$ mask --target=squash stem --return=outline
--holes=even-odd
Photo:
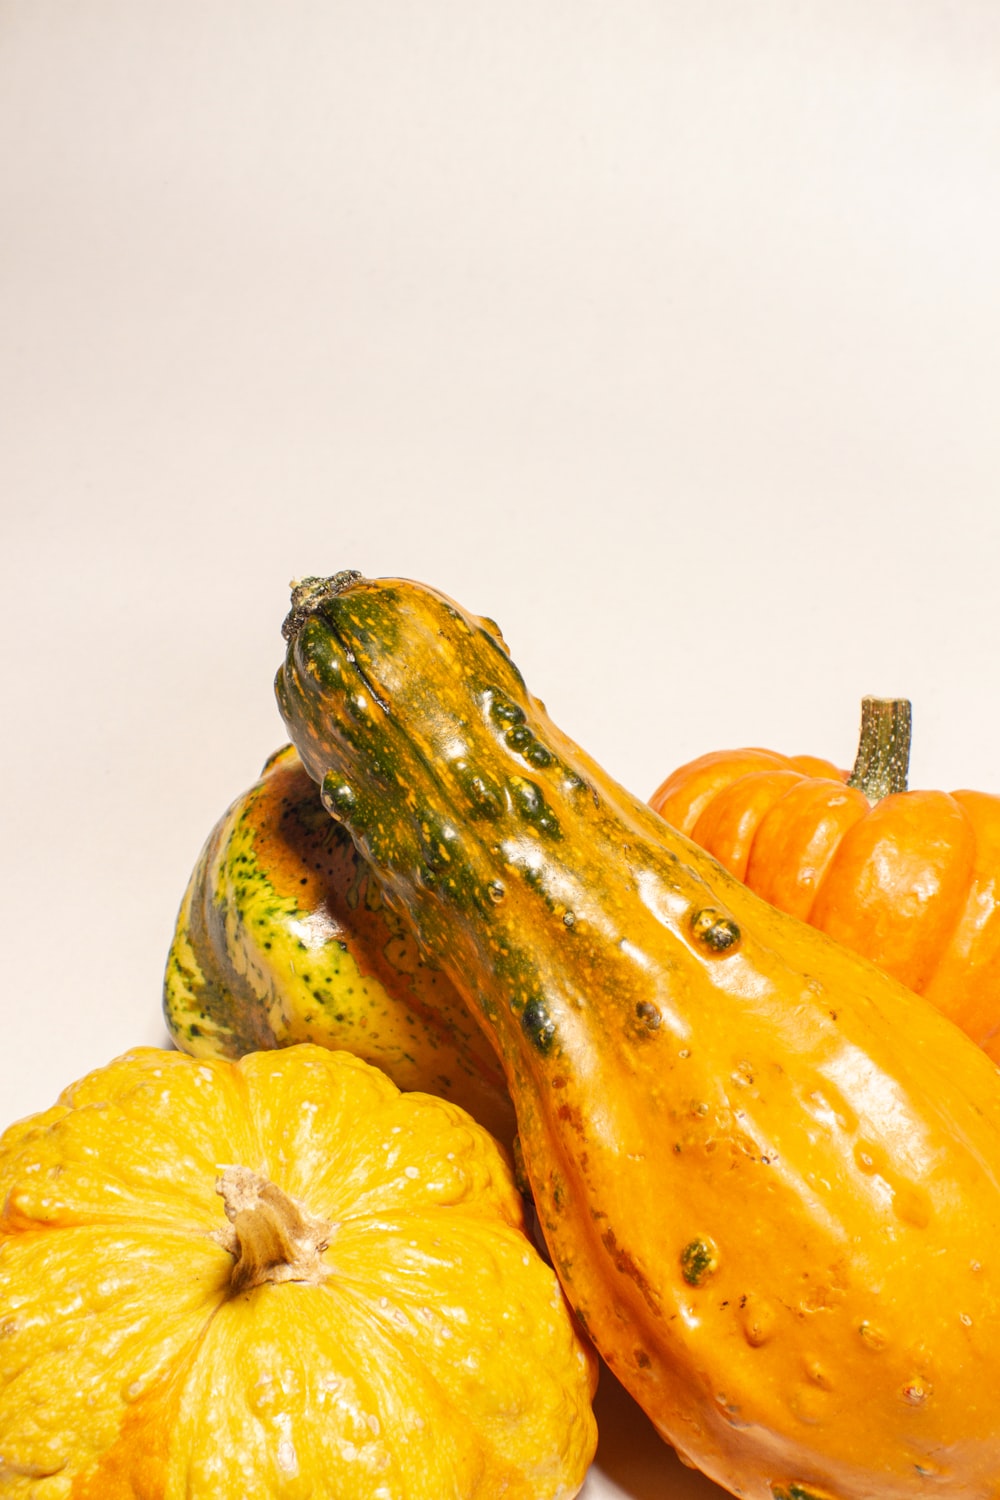
[[[907,790],[911,736],[911,703],[908,699],[865,696],[862,701],[862,714],[859,746],[853,770],[846,784],[860,790],[873,803],[886,796]]]
[[[228,1166],[215,1184],[231,1226],[218,1232],[215,1237],[234,1258],[230,1284],[234,1295],[265,1283],[290,1280],[318,1283],[329,1274],[321,1259],[329,1243],[334,1226],[307,1213],[304,1207],[266,1178],[243,1166]]]
[[[293,580],[291,587],[291,608],[282,626],[282,634],[285,640],[291,641],[307,618],[321,609],[324,602],[348,590],[357,583],[365,580],[358,570],[343,570],[328,578],[308,576],[300,580]]]

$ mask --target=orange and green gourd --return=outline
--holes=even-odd
[[[554,725],[513,664],[495,626],[415,581],[341,574],[296,585],[276,694],[291,735],[331,810],[483,1024],[503,1060],[539,1219],[564,1290],[602,1355],[670,1443],[714,1480],[747,1500],[1000,1499],[1000,1078],[988,1057],[926,1001],[814,929],[764,902],[611,777]]]
[[[148,1048],[129,1053],[68,1089],[54,1108],[12,1126],[0,1139],[0,1487],[5,1500],[397,1500],[567,1500],[579,1491],[595,1448],[593,1355],[579,1338],[555,1277],[523,1231],[522,1203],[503,1153],[469,1115],[435,1096],[400,1092],[385,1075],[349,1054],[306,1044],[225,1061]]]
[[[670,824],[696,841],[755,892],[784,911],[810,923],[924,995],[994,1058],[1000,1060],[1000,796],[976,791],[907,790],[912,710],[907,699],[864,699],[860,743],[851,774],[825,761],[757,749],[711,752],[673,771],[649,801]]]
[[[513,1139],[513,1111],[494,1052],[446,975],[425,960],[406,921],[388,906],[376,877],[364,863],[347,833],[330,819],[295,749],[289,745],[272,755],[256,783],[236,799],[211,832],[199,856],[180,907],[164,977],[164,1014],[176,1045],[195,1056],[238,1057],[247,1052],[306,1041],[351,1051],[387,1072],[399,1087],[434,1092],[463,1106],[506,1145]]]

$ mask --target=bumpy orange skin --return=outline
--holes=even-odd
[[[495,627],[419,583],[344,575],[298,587],[276,692],[290,732],[324,796],[481,1020],[503,1058],[539,1216],[563,1287],[604,1357],[668,1440],[716,1481],[750,1500],[1000,1500],[1000,1078],[988,1057],[923,999],[842,946],[763,901],[613,779],[555,726],[507,656]]]
[[[811,757],[787,757],[761,748],[709,753],[675,770],[649,799],[653,808],[674,827],[695,840],[735,876],[776,907],[811,924],[879,966],[909,988],[924,995],[995,1059],[1000,1060],[1000,797],[976,791],[903,791],[870,803],[860,790],[846,785],[847,772]]]

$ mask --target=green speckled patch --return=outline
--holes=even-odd
[[[683,1278],[690,1286],[699,1287],[717,1271],[719,1263],[718,1252],[714,1242],[706,1237],[694,1239],[684,1246],[680,1255],[680,1262]]]
[[[164,1009],[170,1031],[181,1048],[197,1055],[238,1057],[250,1051],[308,1041],[349,1050],[384,1069],[400,1086],[444,1094],[471,1109],[495,1134],[508,1138],[513,1121],[500,1070],[483,1035],[443,974],[421,954],[409,925],[385,902],[383,891],[340,824],[332,820],[290,746],[269,761],[266,776],[220,820],[198,862],[180,910],[164,979]],[[442,858],[443,879],[450,879],[459,862]],[[386,834],[379,811],[372,820],[379,837]]]

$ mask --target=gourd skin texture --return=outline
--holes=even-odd
[[[860,789],[845,784],[847,773],[826,762],[756,749],[710,753],[679,768],[656,790],[649,803],[672,825],[695,840],[758,895],[825,932],[926,997],[997,1061],[1000,1053],[1000,797],[974,791],[902,790],[871,804]]]
[[[229,808],[206,840],[181,904],[164,979],[164,1014],[176,1045],[195,1056],[239,1057],[246,1052],[307,1041],[348,1050],[383,1069],[399,1087],[432,1092],[463,1106],[506,1145],[513,1139],[513,1112],[494,1053],[445,974],[424,962],[408,925],[387,906],[377,882],[344,830],[330,819],[293,746],[288,745],[269,759],[259,780]]]
[[[421,584],[347,574],[297,587],[276,694],[288,727],[331,812],[342,821],[488,1029],[506,1065],[524,1159],[553,1261],[568,1296],[604,1357],[671,1443],[722,1486],[755,1500],[900,1500],[926,1495],[998,1500],[1000,1485],[1000,1083],[989,1059],[927,1003],[818,932],[767,905],[610,777],[554,726],[511,662],[494,627]]]
[[[403,1092],[358,1058],[306,1044],[229,1062],[141,1048],[83,1079],[54,1108],[11,1127],[0,1141],[0,1488],[5,1500],[342,1500],[535,1500],[576,1495],[594,1449],[593,1357],[578,1341],[555,1278],[522,1231],[522,1206],[504,1157],[490,1137],[457,1107],[423,1094]],[[221,1242],[233,1232],[214,1184],[224,1165],[247,1164],[323,1222],[329,1241],[317,1264],[291,1278],[234,1286],[234,1253]]]

